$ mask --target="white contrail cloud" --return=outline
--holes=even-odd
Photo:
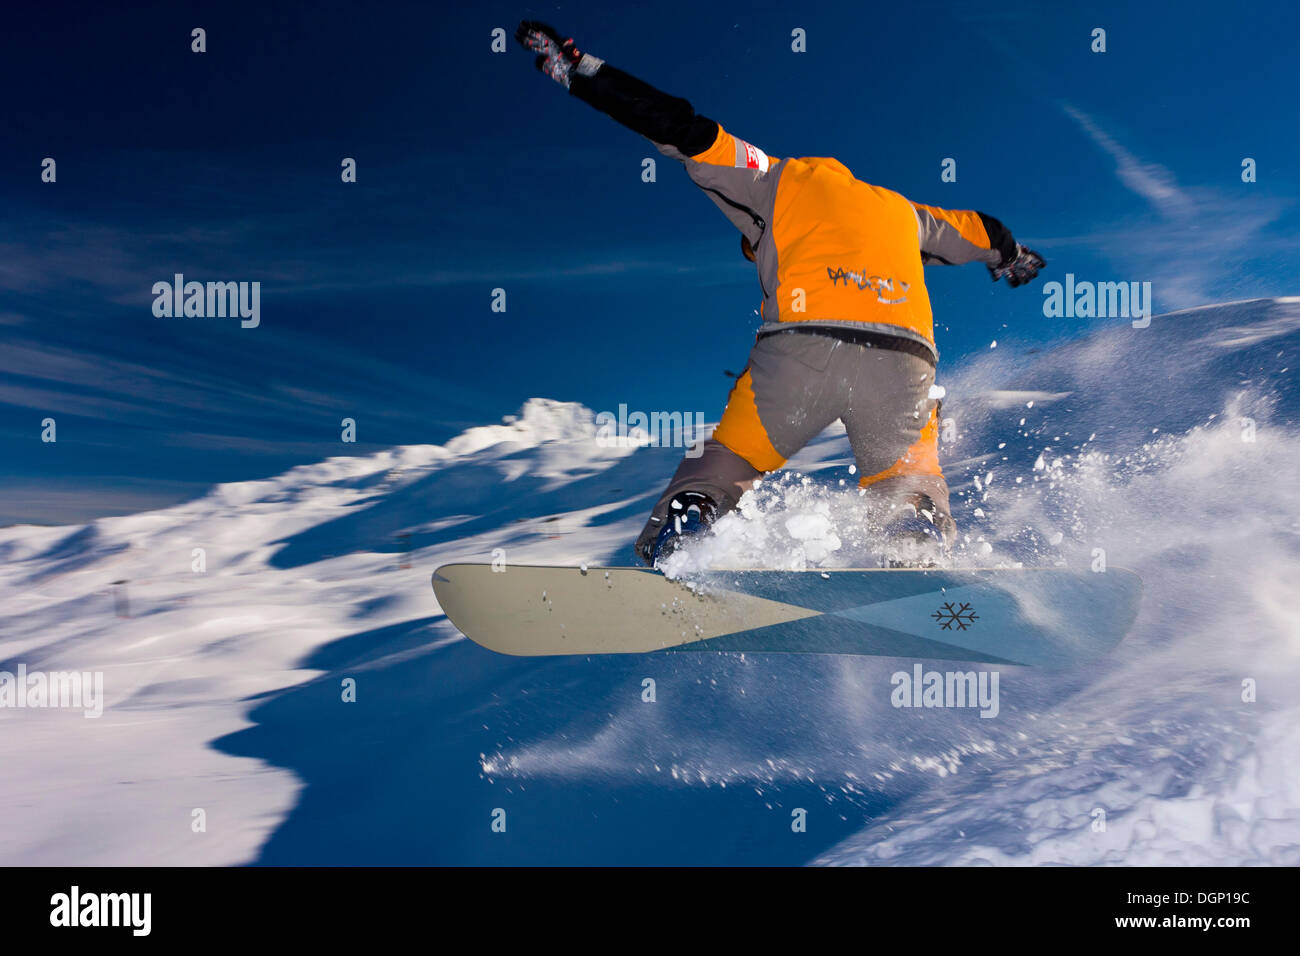
[[[1161,214],[1171,219],[1184,218],[1192,214],[1195,204],[1189,195],[1180,188],[1173,174],[1160,164],[1144,162],[1119,143],[1093,120],[1089,115],[1066,102],[1062,107],[1063,111],[1075,121],[1095,143],[1115,160],[1117,177],[1130,190],[1144,199]]]
[[[1068,241],[1091,245],[1113,256],[1117,249],[1126,261],[1155,280],[1162,308],[1184,308],[1256,294],[1256,281],[1246,267],[1250,260],[1277,246],[1277,239],[1268,232],[1290,203],[1266,195],[1232,194],[1222,189],[1182,186],[1167,167],[1141,159],[1110,134],[1093,117],[1069,103],[1058,101],[1059,108],[1115,163],[1115,176],[1124,187],[1142,199],[1158,219],[1140,218],[1099,227],[1086,236],[1072,236]]]

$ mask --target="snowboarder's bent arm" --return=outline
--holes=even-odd
[[[912,202],[918,220],[918,234],[923,262],[951,265],[980,261],[987,266],[994,281],[1005,277],[1010,285],[1017,286],[1032,280],[1047,263],[1038,254],[1018,243],[1008,229],[995,218],[979,211],[949,210]]]
[[[977,211],[949,210],[913,202],[917,217],[923,261],[944,264],[962,264],[978,261],[990,266],[996,266],[1015,255],[1015,241],[1008,229],[997,219]]]
[[[537,68],[569,89],[570,93],[654,143],[664,155],[682,161],[693,181],[704,189],[742,233],[756,245],[770,216],[776,185],[766,174],[777,161],[752,145],[731,135],[715,121],[696,113],[689,101],[664,92],[590,54],[581,53],[570,39],[561,39],[554,29],[533,20],[521,22],[515,36],[523,46],[538,53]]]

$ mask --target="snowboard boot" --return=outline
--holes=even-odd
[[[657,566],[659,561],[675,551],[688,537],[704,531],[717,518],[718,508],[713,499],[702,492],[688,491],[680,493],[673,498],[660,530],[649,553],[642,555],[651,567]]]
[[[898,513],[887,522],[884,530],[886,541],[884,556],[889,568],[935,568],[947,554],[947,546],[938,510],[929,496],[917,494],[911,497],[897,509]]]

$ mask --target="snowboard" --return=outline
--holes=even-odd
[[[1134,572],[1113,567],[1099,573],[1040,568],[995,570],[891,569],[709,571],[678,582],[649,569],[618,567],[501,566],[463,563],[442,565],[431,576],[435,596],[451,623],[475,643],[502,654],[525,656],[649,653],[659,651],[726,651],[863,655],[1067,668],[1097,659],[1120,643],[1137,616],[1142,582]]]

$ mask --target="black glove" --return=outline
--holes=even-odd
[[[1036,277],[1040,269],[1044,268],[1047,263],[1039,254],[1017,242],[1015,256],[996,267],[988,266],[993,282],[1006,277],[1008,285],[1016,287],[1027,283]]]
[[[576,70],[580,75],[592,75],[604,63],[596,57],[581,53],[576,47],[573,38],[562,38],[554,28],[538,21],[525,20],[520,23],[515,33],[516,40],[526,49],[538,54],[535,63],[537,68],[567,89],[570,85],[571,73]]]

